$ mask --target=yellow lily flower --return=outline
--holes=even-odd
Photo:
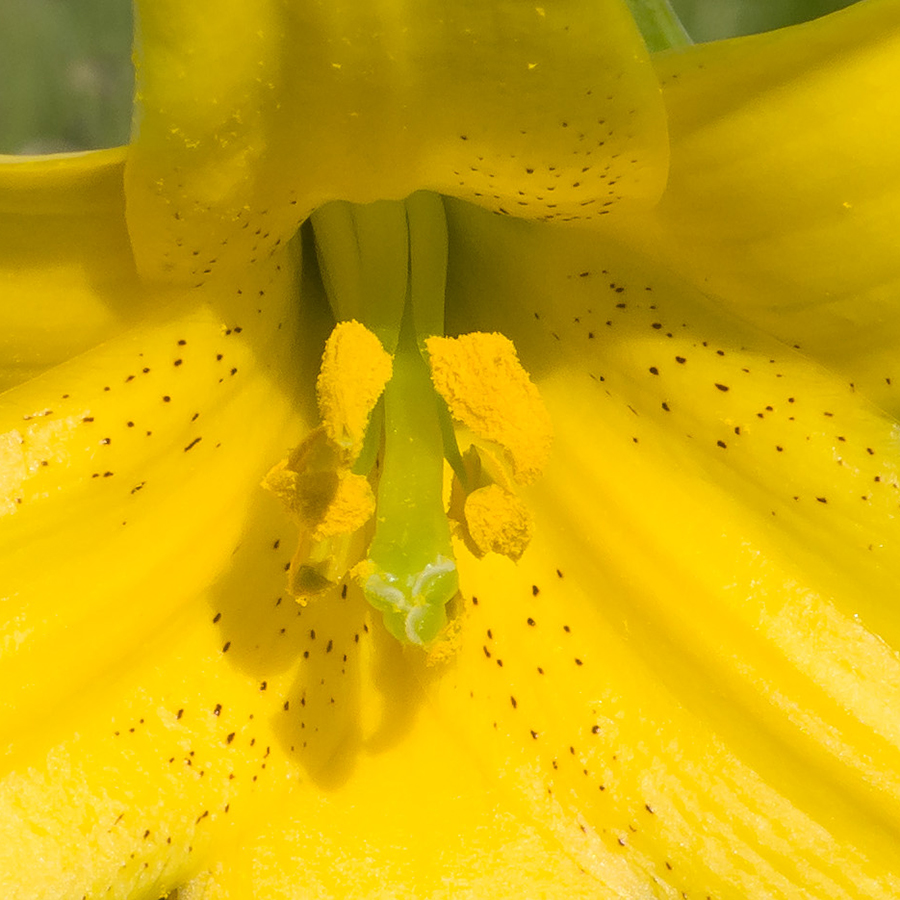
[[[897,114],[888,89],[900,73],[900,2],[872,0],[796,29],[648,57],[625,11],[613,2],[545,7],[420,4],[401,11],[394,4],[154,3],[141,6],[138,130],[132,148],[70,157],[5,161],[0,170],[2,321],[0,628],[0,893],[9,898],[491,897],[890,898],[899,895],[900,715],[897,426],[893,401]],[[429,653],[394,639],[351,580],[301,608],[285,590],[297,527],[259,480],[318,424],[314,380],[332,319],[307,235],[296,228],[324,202],[400,200],[422,187],[458,197],[448,201],[447,333],[500,330],[514,341],[553,419],[554,447],[543,477],[520,490],[535,533],[518,563],[453,542],[461,594],[451,607],[452,641]]]

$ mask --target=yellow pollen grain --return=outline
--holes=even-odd
[[[530,483],[541,474],[549,456],[552,434],[550,417],[536,387],[519,361],[513,343],[502,334],[473,332],[456,338],[432,337],[426,340],[434,386],[447,404],[453,417],[483,439],[497,443],[505,449],[511,458],[515,480]]]
[[[532,537],[532,523],[526,507],[514,494],[497,484],[492,484],[472,492],[467,498],[465,505],[465,518],[469,535],[482,556],[489,552],[502,554],[516,561],[522,556]]]
[[[347,454],[350,462],[356,459],[362,449],[365,432],[371,413],[392,374],[391,358],[374,334],[356,320],[338,323],[327,340],[317,383],[319,412],[328,437]]]

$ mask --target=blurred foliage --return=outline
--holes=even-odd
[[[113,146],[127,141],[130,127],[132,80],[130,55],[131,33],[131,6],[129,0],[0,0],[0,153],[43,153]]]
[[[669,0],[694,42],[703,42],[732,36],[750,34],[787,26],[822,16],[852,4],[853,0]]]
[[[0,0],[0,153],[43,153],[111,146],[127,142],[130,125],[132,78],[130,55],[131,31],[131,0]],[[696,42],[771,29],[818,16],[850,4],[851,0],[670,0]]]

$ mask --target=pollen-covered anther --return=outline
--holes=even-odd
[[[392,374],[391,358],[375,334],[355,320],[339,322],[327,340],[317,383],[317,391],[319,410],[325,431],[331,441],[343,450],[349,462],[354,461],[360,453],[370,415]]]
[[[466,499],[464,509],[465,523],[473,543],[482,556],[490,552],[502,554],[516,561],[522,556],[532,537],[532,522],[526,506],[511,492],[496,483],[474,490]]]
[[[367,479],[340,465],[322,430],[317,428],[287,459],[277,464],[267,475],[262,485],[277,496],[297,521],[303,531],[316,541],[357,530],[371,518],[375,508],[374,494]]]
[[[482,439],[498,444],[509,454],[516,482],[533,482],[542,472],[549,456],[552,434],[550,417],[536,387],[520,363],[513,343],[502,334],[474,332],[456,338],[432,337],[426,340],[434,387],[446,402],[453,417]]]
[[[367,478],[345,470],[326,474],[316,473],[304,473],[297,477],[295,490],[302,510],[301,525],[309,529],[311,538],[317,541],[336,535],[353,532],[364,525],[371,517],[375,510],[375,497]]]
[[[300,537],[297,552],[291,562],[288,581],[290,592],[300,600],[326,589],[337,582],[358,558],[359,550],[355,536],[371,518],[375,509],[375,496],[366,477],[352,473],[343,463],[342,455],[325,433],[323,427],[312,432],[302,444],[268,473],[262,486],[276,495],[300,526]]]

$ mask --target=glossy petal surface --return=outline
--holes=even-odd
[[[106,272],[109,284],[92,296],[99,309],[107,291],[125,306],[129,298],[144,304],[142,322],[93,349],[4,393],[0,398],[2,497],[0,501],[3,622],[0,634],[0,732],[3,736],[4,804],[1,872],[8,896],[79,896],[96,891],[129,856],[112,823],[123,809],[140,810],[155,823],[166,820],[167,810],[155,807],[162,789],[138,754],[88,736],[99,727],[104,738],[130,733],[127,706],[110,711],[107,697],[135,688],[144,699],[185,605],[197,604],[220,578],[247,517],[247,502],[270,460],[302,432],[304,407],[287,360],[295,357],[298,308],[294,301],[297,266],[291,251],[246,274],[228,295],[178,291],[142,294],[133,278],[120,194],[116,218],[96,225],[91,240],[126,249]],[[121,184],[122,170],[101,154],[70,162],[102,200]],[[246,425],[264,404],[266,424],[249,439]],[[68,187],[61,197],[60,232],[68,221]],[[33,291],[39,295],[46,280],[44,269],[35,269]],[[162,714],[155,703],[141,709],[146,722]],[[46,182],[56,180],[59,161],[50,160]],[[73,303],[86,294],[73,278]],[[38,173],[20,169],[27,180]]]
[[[815,297],[791,308],[795,283],[768,233],[770,269],[741,272],[736,248],[764,188],[721,210],[709,198],[692,213],[690,180],[703,200],[699,160],[719,158],[718,117],[697,99],[711,123],[690,136],[696,102],[672,103],[673,191],[656,216],[632,214],[586,229],[507,220],[461,202],[450,203],[449,332],[499,329],[511,337],[546,401],[557,434],[546,477],[524,491],[536,536],[520,562],[474,558],[457,545],[462,590],[450,643],[428,657],[391,639],[352,585],[301,609],[284,592],[296,532],[274,499],[258,488],[262,476],[313,425],[315,364],[329,326],[320,286],[284,216],[267,234],[259,198],[291,186],[279,148],[257,182],[231,207],[242,180],[201,133],[196,178],[177,183],[173,162],[188,144],[142,132],[163,168],[162,203],[177,224],[153,236],[153,203],[138,197],[131,213],[146,229],[141,250],[183,276],[196,249],[203,265],[191,287],[141,288],[134,274],[122,207],[121,160],[99,155],[3,170],[0,225],[34,214],[42,235],[72,235],[70,258],[91,272],[92,250],[104,250],[106,281],[83,279],[75,263],[54,276],[52,241],[22,237],[9,253],[8,333],[29,339],[12,301],[32,295],[54,310],[68,284],[83,331],[19,375],[36,374],[0,397],[0,747],[0,893],[15,900],[102,897],[254,898],[649,897],[888,899],[900,894],[900,719],[897,426],[883,401],[797,351],[747,299],[764,290],[798,333],[816,335],[821,319]],[[890,64],[867,49],[897,4],[867,3],[845,19],[782,35],[778,60],[827,49],[842,76],[826,83],[842,97]],[[841,285],[861,350],[887,303],[898,265],[881,245],[871,266],[848,267]],[[779,200],[809,212],[834,204],[839,180],[825,161],[809,189],[800,174],[781,181]],[[190,77],[170,59],[161,76],[182,87],[161,104],[203,103],[224,73],[201,64]],[[674,72],[712,69],[719,52],[746,73],[753,42],[692,50],[657,64]],[[791,95],[811,69],[801,65],[743,118],[790,125]],[[875,190],[840,230],[850,259],[868,250]],[[257,61],[269,19],[233,63],[236,84]],[[170,9],[153,53],[178,50],[179,9]],[[861,141],[852,152],[881,170],[890,196],[888,151]],[[230,235],[243,203],[252,211],[257,251]],[[223,177],[210,216],[197,206],[216,172]],[[679,274],[664,260],[680,243],[694,249]],[[860,103],[858,128],[873,132],[879,107]],[[699,75],[683,89],[724,98]],[[704,235],[718,235],[721,261],[703,253]],[[228,247],[216,280],[210,247]],[[843,119],[831,141],[853,148]],[[237,21],[245,7],[223,7],[221,22]],[[266,143],[251,134],[235,156]],[[881,224],[897,221],[886,199]]]
[[[896,413],[896,368],[898,272],[895,223],[900,215],[900,175],[897,164],[900,112],[884,86],[900,79],[900,4],[892,0],[870,0],[814,22],[786,30],[660,56],[656,61],[670,115],[673,160],[666,198],[658,209],[658,228],[641,226],[655,250],[667,248],[669,261],[741,315],[841,372],[878,402]]]
[[[0,390],[6,389],[90,347],[139,320],[145,312],[145,296],[138,285],[123,219],[122,167],[124,150],[112,150],[103,154],[50,158],[0,157],[0,279],[4,300],[0,308]]]
[[[896,422],[787,346],[734,319],[692,288],[609,235],[604,239],[491,219],[458,205],[450,227],[464,264],[451,269],[452,294],[468,327],[492,328],[502,320],[539,382],[556,427],[554,460],[528,499],[537,512],[536,540],[517,570],[502,564],[471,579],[477,598],[456,677],[442,680],[442,703],[459,705],[454,722],[516,789],[536,817],[555,822],[568,847],[581,847],[581,864],[627,896],[641,896],[638,885],[656,881],[702,896],[890,897],[898,890],[892,850],[897,840],[896,798],[900,785],[900,722],[894,712],[900,677],[896,651],[900,625],[895,607],[898,467],[895,449]],[[594,861],[616,847],[640,880],[631,886]],[[491,712],[480,719],[475,694]]]
[[[253,0],[181,3],[153,1],[139,5],[138,102],[135,151],[129,166],[129,218],[140,268],[153,276],[195,282],[216,271],[264,254],[289,236],[313,209],[332,198],[364,202],[403,198],[421,187],[463,197],[495,210],[525,217],[574,220],[602,217],[616,207],[655,202],[664,186],[666,161],[665,119],[657,82],[642,41],[623,2],[608,0],[589,4],[568,0],[543,7],[519,0],[430,0],[409,4],[386,0],[377,3]]]

